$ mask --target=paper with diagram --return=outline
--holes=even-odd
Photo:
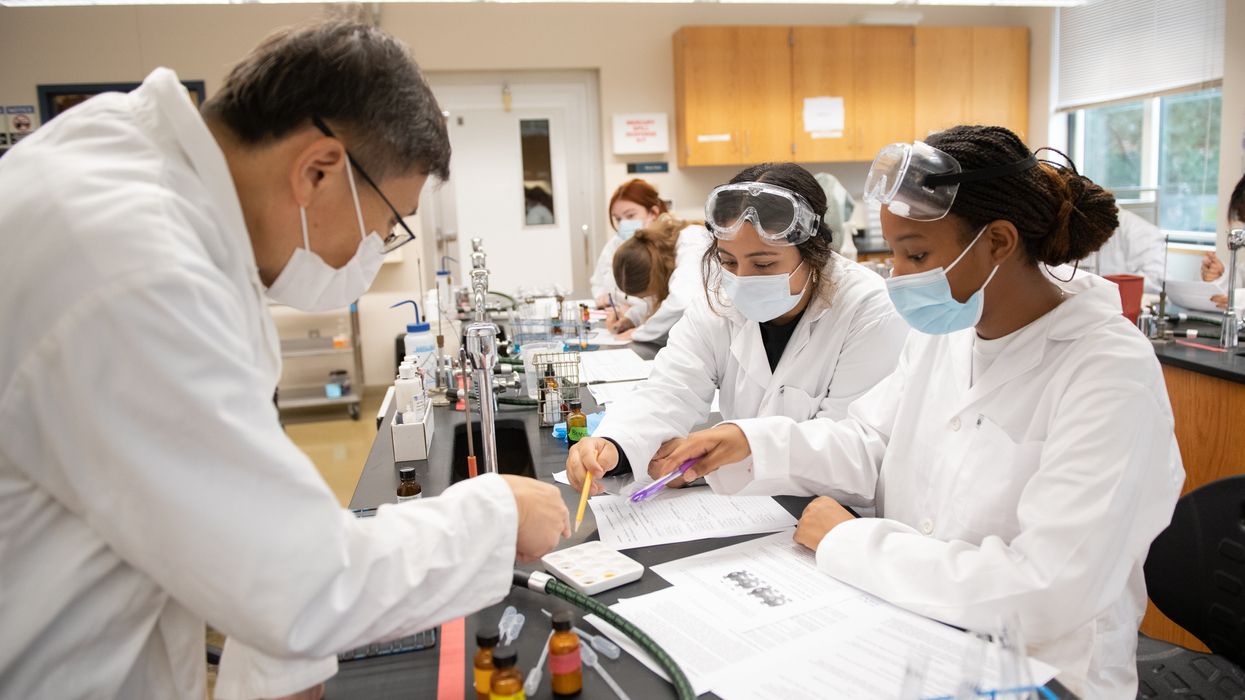
[[[909,665],[921,669],[918,697],[948,696],[969,674],[980,688],[998,688],[1002,655],[997,646],[985,644],[973,636],[896,607],[817,571],[813,553],[793,543],[791,530],[654,567],[654,571],[676,585],[654,593],[621,601],[612,607],[658,642],[679,663],[698,693],[712,690],[726,700],[846,697],[859,698],[898,698]],[[633,645],[624,644],[622,635],[594,617],[588,619],[592,623],[651,668],[656,665]],[[1046,684],[1057,669],[1031,659],[1025,667],[1031,683]]]

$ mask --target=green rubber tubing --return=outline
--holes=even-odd
[[[498,404],[506,405],[525,406],[534,407],[539,405],[538,400],[523,396],[496,396],[495,399]],[[477,401],[480,399],[474,391],[469,393],[469,398]]]
[[[526,588],[562,599],[601,618],[637,643],[646,652],[664,669],[675,689],[679,700],[695,700],[696,694],[685,674],[674,659],[656,642],[640,629],[598,601],[579,592],[558,580],[542,572],[534,572],[549,579],[542,585],[533,577],[533,573],[515,569],[512,583],[517,587]]]

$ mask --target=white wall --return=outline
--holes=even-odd
[[[379,25],[408,42],[425,71],[515,71],[583,69],[596,71],[600,80],[603,181],[597,184],[606,195],[626,178],[626,160],[613,155],[609,136],[612,114],[624,112],[667,112],[673,127],[674,105],[672,35],[679,26],[697,24],[849,24],[867,13],[887,12],[876,6],[670,4],[666,5],[560,5],[472,3],[468,4],[380,4]],[[237,5],[233,6],[151,6],[59,8],[0,8],[0,104],[35,104],[37,84],[137,81],[158,65],[170,66],[186,79],[204,79],[210,96],[230,66],[271,30],[324,12],[324,5]],[[1049,121],[1050,39],[1053,11],[1046,9],[920,7],[926,25],[1027,25],[1031,31],[1031,142],[1043,146]],[[390,381],[393,335],[401,330],[409,312],[389,311],[387,305],[410,295],[421,286],[415,266],[419,245],[405,248],[406,260],[383,267],[373,291],[361,301],[366,383],[376,385]],[[698,218],[706,191],[734,175],[736,167],[679,169],[670,151],[670,173],[647,176],[666,197],[674,199],[678,214]],[[835,173],[851,191],[862,190],[868,162],[809,167]],[[603,220],[596,228],[602,240],[609,232]],[[425,279],[431,275],[433,265],[425,265]]]

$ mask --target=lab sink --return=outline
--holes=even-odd
[[[496,424],[496,436],[499,473],[531,477],[536,477],[531,449],[524,421],[517,419],[499,419]],[[456,483],[469,477],[467,465],[467,438],[466,425],[455,426],[452,459],[452,482]],[[478,473],[485,472],[480,423],[473,420],[473,444]]]

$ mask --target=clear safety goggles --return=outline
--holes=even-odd
[[[821,218],[801,196],[785,188],[766,183],[748,182],[718,186],[710,193],[705,206],[706,223],[715,237],[722,240],[733,240],[745,222],[750,222],[765,243],[780,246],[794,246],[805,242],[817,233]]]
[[[1036,167],[1039,161],[1034,156],[1012,163],[964,172],[957,160],[948,154],[921,141],[910,143],[894,143],[885,147],[877,154],[866,179],[864,198],[867,203],[887,206],[890,212],[898,216],[919,221],[932,221],[944,217],[949,211],[955,199],[960,184],[1002,177]]]

